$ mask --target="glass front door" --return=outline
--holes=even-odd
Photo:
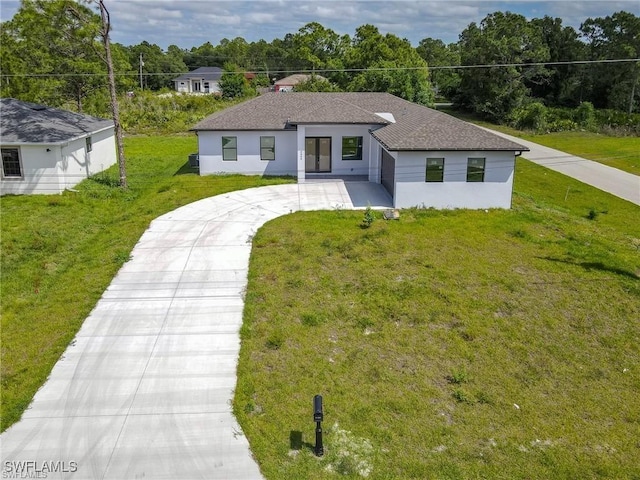
[[[305,169],[306,173],[327,173],[331,172],[331,137],[306,137],[305,142]]]

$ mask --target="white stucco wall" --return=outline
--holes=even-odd
[[[198,136],[200,175],[227,173],[235,173],[253,175],[296,175],[297,171],[296,151],[297,147],[296,137],[297,131],[227,131],[223,132],[199,131]],[[222,140],[223,136],[235,136],[237,140],[237,161],[222,161]],[[275,136],[275,160],[269,161],[260,159],[260,136]]]
[[[67,188],[71,188],[84,179],[107,168],[116,163],[116,154],[113,128],[92,135],[92,152],[86,152],[86,136],[62,145],[19,145],[23,177],[21,179],[15,178],[1,178],[0,187],[2,194],[59,194]],[[16,146],[3,145],[3,147],[16,148]]]
[[[205,90],[205,84],[206,80],[202,79],[190,79],[188,80],[174,81],[176,91],[182,93],[192,93],[207,94],[205,93],[217,94],[221,93],[221,89],[218,81],[208,81],[209,85],[208,91]],[[200,91],[196,92],[194,91],[193,84],[195,82],[200,82]]]
[[[370,125],[307,125],[305,128],[305,137],[331,137],[331,174],[339,176],[354,175],[369,175],[369,160],[368,156],[371,142],[377,143],[369,134]],[[362,154],[362,160],[342,160],[342,136],[346,137],[359,136],[363,137]],[[313,174],[306,173],[306,178],[312,178]]]
[[[468,208],[472,209],[493,208],[510,208],[511,204],[515,159],[514,152],[464,151],[450,151],[446,152],[392,152],[396,158],[395,191],[394,204],[396,208],[423,207],[431,207],[443,209],[452,208]],[[486,158],[484,182],[466,182],[467,160],[471,157]],[[444,158],[444,182],[425,182],[426,158]]]
[[[314,174],[304,173],[304,150],[306,137],[332,137],[331,175],[371,175],[368,156],[371,149],[377,155],[378,144],[368,133],[370,126],[337,125],[299,125],[297,131],[230,131],[222,132],[202,131],[198,132],[200,174],[236,173],[258,175],[297,175],[298,179],[312,178]],[[342,160],[342,136],[363,136],[363,160]],[[222,136],[237,136],[238,161],[222,161]],[[275,161],[265,161],[260,159],[260,136],[276,136]]]

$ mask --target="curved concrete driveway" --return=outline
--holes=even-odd
[[[202,200],[178,209],[153,221],[134,249],[131,260],[124,265],[57,364],[22,419],[1,436],[3,479],[20,472],[12,478],[34,478],[34,472],[56,469],[45,478],[102,479],[246,479],[261,478],[258,466],[251,456],[249,446],[231,412],[240,342],[239,337],[252,236],[263,223],[294,211],[366,207],[389,207],[391,199],[379,184],[328,182],[272,186],[238,191]]]
[[[531,150],[523,153],[523,157],[533,162],[556,171],[636,204],[640,206],[640,176],[635,175],[603,164],[557,150],[486,128],[480,127],[497,135],[525,146]]]

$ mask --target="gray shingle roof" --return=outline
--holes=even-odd
[[[113,126],[113,121],[98,118],[91,116],[3,97],[0,101],[0,143],[5,144],[35,143],[52,144],[62,143],[100,131]]]
[[[218,67],[201,67],[189,72],[181,75],[173,79],[174,82],[179,81],[183,81],[191,79],[202,79],[206,81],[219,81],[223,73],[222,69]]]
[[[192,130],[280,130],[296,124],[366,124],[372,126],[372,135],[389,150],[488,150],[527,151],[526,147],[510,141],[446,114],[402,99],[387,93],[358,92],[330,93],[290,92],[266,94],[209,116],[194,126]],[[380,113],[391,113],[396,122],[392,123],[378,115]]]

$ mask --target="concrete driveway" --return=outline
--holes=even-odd
[[[640,206],[640,177],[605,165],[531,142],[496,131],[485,128],[484,129],[502,137],[530,148],[530,152],[523,152],[523,157],[533,162],[564,174],[573,178],[636,204]]]
[[[22,418],[0,437],[3,478],[46,478],[62,478],[85,479],[247,479],[262,478],[231,408],[240,342],[239,338],[252,236],[268,220],[296,211],[341,208],[390,207],[391,199],[379,184],[326,181],[253,188],[208,198],[183,207],[154,220],[139,241],[132,254],[95,307]]]

